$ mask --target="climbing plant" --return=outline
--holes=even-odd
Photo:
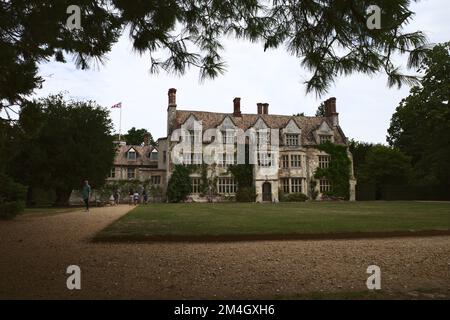
[[[241,202],[254,202],[256,198],[256,191],[253,185],[253,166],[249,164],[240,164],[236,165],[232,165],[229,167],[229,171],[233,175],[238,186],[238,189],[236,195],[236,201]]]
[[[169,181],[167,191],[167,195],[169,202],[180,202],[185,200],[191,190],[191,183],[189,175],[191,171],[188,167],[181,165],[176,165]]]
[[[330,142],[319,144],[317,148],[325,152],[330,156],[330,160],[328,168],[318,168],[315,173],[314,178],[318,179],[325,178],[331,182],[332,187],[332,191],[323,193],[326,195],[340,197],[347,199],[349,198],[349,190],[350,186],[349,183],[351,166],[351,162],[347,153],[347,147],[345,146],[334,144]]]

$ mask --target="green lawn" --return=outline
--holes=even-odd
[[[129,240],[164,239],[214,237],[270,238],[276,236],[321,235],[340,234],[424,231],[437,230],[449,232],[450,228],[450,203],[438,202],[342,202],[334,203],[308,202],[306,203],[256,204],[252,203],[202,204],[153,204],[136,208],[98,234],[96,240]]]

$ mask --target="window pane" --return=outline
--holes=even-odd
[[[291,167],[296,168],[300,168],[301,166],[301,155],[291,155]]]

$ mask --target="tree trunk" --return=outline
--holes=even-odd
[[[54,205],[56,207],[62,207],[69,206],[69,202],[72,191],[71,189],[56,189],[55,191],[56,195],[56,199]]]

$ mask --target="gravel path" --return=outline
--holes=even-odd
[[[347,292],[366,291],[366,268],[373,264],[380,266],[382,271],[382,287],[384,292],[401,292],[414,297],[417,289],[443,292],[437,298],[450,298],[450,236],[365,240],[275,241],[220,243],[141,243],[134,244],[93,243],[89,241],[96,233],[126,213],[132,207],[120,206],[112,208],[94,208],[89,215],[81,211],[45,216],[21,216],[16,221],[0,222],[0,298],[148,298],[152,299],[159,298],[287,298],[311,292]],[[82,271],[82,291],[69,291],[66,287],[66,267],[74,264],[80,266]]]

